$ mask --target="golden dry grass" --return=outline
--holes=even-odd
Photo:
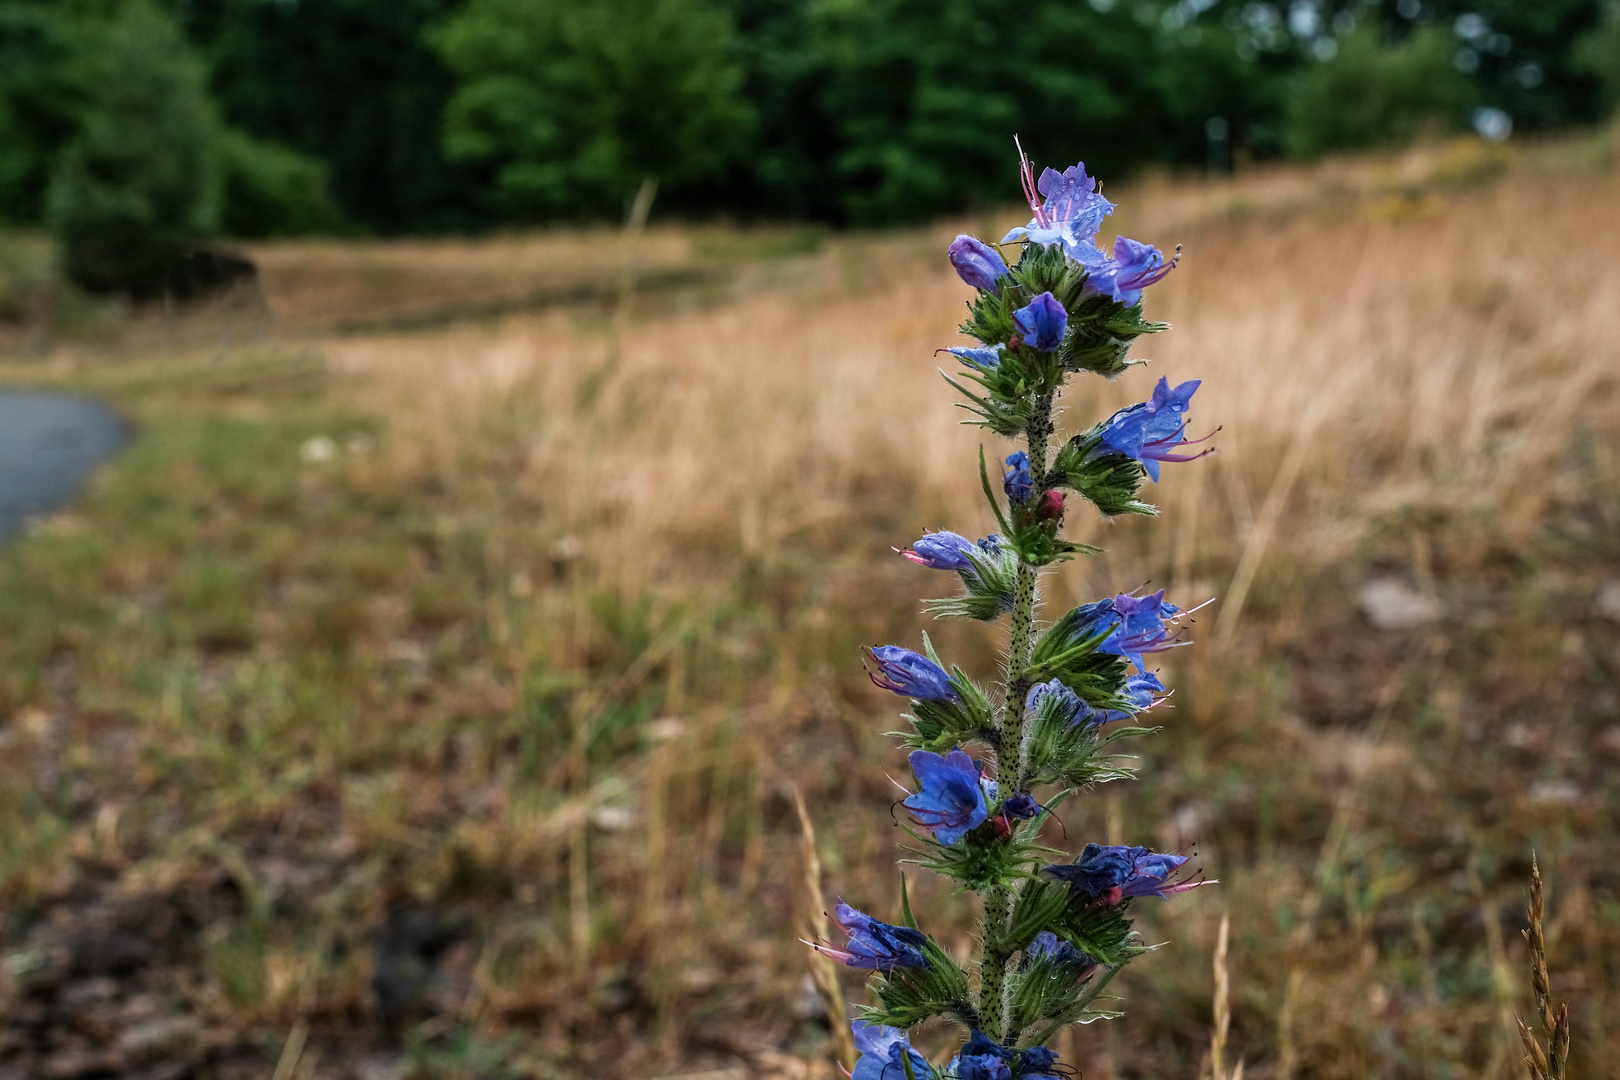
[[[192,524],[87,565],[137,616],[25,655],[77,656],[69,674],[4,684],[20,733],[0,750],[18,771],[60,762],[82,725],[132,731],[149,770],[131,787],[112,749],[82,751],[88,810],[45,811],[18,793],[2,809],[31,839],[11,848],[6,895],[46,911],[107,887],[136,898],[229,879],[244,898],[213,901],[187,999],[207,1031],[265,1031],[279,1061],[291,1031],[312,1075],[358,1075],[365,1054],[424,1076],[827,1073],[829,1043],[804,994],[797,791],[822,831],[827,893],[889,915],[897,895],[891,700],[861,679],[856,644],[915,643],[934,578],[889,554],[927,528],[987,531],[975,469],[980,433],[961,425],[936,369],[969,293],[937,256],[953,228],[839,241],[686,303],[592,304],[418,331],[326,338],[326,374],[273,359],[79,368],[70,378],[107,388],[152,424],[196,413],[264,432],[254,477],[220,474],[200,436],[149,478],[114,473],[109,487],[184,504]],[[1177,692],[1137,784],[1076,799],[1053,842],[1191,842],[1221,885],[1142,912],[1149,939],[1170,942],[1123,978],[1127,1019],[1068,1033],[1058,1047],[1090,1076],[1196,1075],[1210,1036],[1210,956],[1222,915],[1230,916],[1231,1030],[1224,1057],[1251,1077],[1510,1076],[1518,1066],[1510,1013],[1530,1000],[1515,925],[1534,847],[1548,876],[1554,993],[1571,997],[1577,1073],[1607,1076],[1620,930],[1613,762],[1620,753],[1620,629],[1593,601],[1620,569],[1620,267],[1620,181],[1554,147],[1509,160],[1464,145],[1403,161],[1280,171],[1223,185],[1148,183],[1121,194],[1120,230],[1189,249],[1185,265],[1149,295],[1149,314],[1176,326],[1137,350],[1154,361],[1109,384],[1078,379],[1065,399],[1072,428],[1147,394],[1154,377],[1202,378],[1194,426],[1219,427],[1219,457],[1166,471],[1159,521],[1103,523],[1071,510],[1070,533],[1109,550],[1051,575],[1048,611],[1155,580],[1183,602],[1219,598],[1165,674]],[[196,551],[267,582],[220,643],[184,630]],[[329,327],[324,280],[352,251],[292,248],[266,262],[272,303]],[[1445,614],[1408,630],[1372,630],[1355,607],[1358,586],[1393,577]],[[399,251],[398,277],[462,276],[468,296],[491,292],[483,247]],[[379,993],[414,911],[445,941],[410,952],[429,972],[396,1018]],[[27,569],[113,511],[95,501],[14,554],[8,594],[30,599]],[[948,946],[967,952],[971,902],[922,877],[912,901]],[[943,650],[988,677],[992,640],[980,627],[927,626]],[[295,449],[313,434],[335,439],[333,460],[300,462]],[[557,245],[509,256],[549,267]]]

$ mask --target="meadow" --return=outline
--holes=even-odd
[[[858,645],[919,642],[920,603],[940,582],[891,553],[927,530],[991,531],[973,473],[980,442],[936,372],[969,295],[942,255],[959,228],[997,235],[1022,219],[1014,210],[888,235],[670,227],[450,242],[279,243],[256,248],[264,293],[167,320],[159,310],[98,317],[76,336],[12,329],[0,379],[103,394],[137,424],[137,439],[76,504],[0,554],[0,926],[0,1067],[23,1076],[327,1078],[834,1077],[833,1043],[799,938],[837,894],[881,917],[896,913],[893,699],[865,681]],[[1183,266],[1148,294],[1148,315],[1174,323],[1116,383],[1081,382],[1063,403],[1065,432],[1147,395],[1155,378],[1201,378],[1193,433],[1219,427],[1217,456],[1165,472],[1156,522],[1070,521],[1104,555],[1063,565],[1042,584],[1058,608],[1150,582],[1200,613],[1192,647],[1164,655],[1163,735],[1145,742],[1141,782],[1109,784],[1069,804],[1051,839],[1073,851],[1089,839],[1196,849],[1215,886],[1139,912],[1157,951],[1114,982],[1127,1018],[1067,1032],[1057,1048],[1089,1078],[1208,1077],[1216,927],[1230,917],[1231,1030],[1224,1053],[1253,1079],[1522,1076],[1512,1015],[1530,1013],[1523,916],[1532,851],[1547,878],[1554,995],[1571,1001],[1576,1076],[1615,1076],[1620,979],[1620,323],[1620,145],[1607,133],[1522,149],[1458,142],[1391,157],[1257,171],[1224,182],[1146,178],[1129,185],[1109,229],[1187,250]],[[962,954],[972,901],[912,871],[911,890]],[[980,626],[927,625],[936,642],[988,678],[994,641]],[[822,895],[805,889],[800,797],[818,837]]]

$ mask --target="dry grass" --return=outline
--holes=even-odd
[[[14,611],[78,603],[49,634],[16,614],[0,687],[14,718],[1,754],[22,780],[3,806],[13,956],[48,955],[48,918],[196,894],[163,959],[188,979],[177,997],[114,973],[194,1022],[184,1053],[214,1069],[358,1076],[365,1062],[427,1076],[635,1076],[725,1068],[796,1075],[828,1052],[800,945],[798,790],[820,829],[827,890],[884,913],[895,903],[889,702],[860,679],[856,644],[917,641],[917,599],[939,583],[887,553],[929,526],[983,532],[974,429],[955,426],[931,350],[950,344],[967,291],[934,257],[949,231],[836,241],[684,306],[577,308],[324,342],[325,368],[274,356],[74,365],[52,378],[106,388],[148,423],[148,437],[87,504],[11,554],[5,590]],[[1191,842],[1222,885],[1144,912],[1148,936],[1172,943],[1123,979],[1128,1019],[1071,1033],[1060,1048],[1092,1076],[1194,1075],[1209,1045],[1210,955],[1224,914],[1232,927],[1225,1065],[1253,1077],[1510,1076],[1519,1067],[1512,1013],[1527,1007],[1515,926],[1533,847],[1554,887],[1545,935],[1558,998],[1572,1001],[1575,1073],[1604,1076],[1620,989],[1609,956],[1620,939],[1612,761],[1620,752],[1620,630],[1592,601],[1620,571],[1620,267],[1620,184],[1608,169],[1454,149],[1433,156],[1208,186],[1160,184],[1122,195],[1121,229],[1188,246],[1186,265],[1150,295],[1150,313],[1177,326],[1140,349],[1154,364],[1067,396],[1073,426],[1146,394],[1154,377],[1203,378],[1195,423],[1220,428],[1221,456],[1166,475],[1159,522],[1070,522],[1109,553],[1054,573],[1045,588],[1054,608],[1153,579],[1183,600],[1222,599],[1166,675],[1178,691],[1137,786],[1078,799],[1056,841]],[[352,251],[287,250],[265,262],[273,296],[329,327],[315,294],[342,296]],[[1445,614],[1415,629],[1376,631],[1355,610],[1357,586],[1393,576]],[[441,246],[379,274],[460,277],[468,297],[500,290],[459,263],[506,249]],[[971,902],[920,879],[912,896],[943,940],[965,952]],[[936,642],[985,674],[992,642],[978,627],[935,627]],[[10,1003],[76,1017],[47,978],[15,977]],[[138,514],[171,521],[109,551],[84,536]],[[331,461],[300,461],[297,449],[318,434],[336,441]],[[517,246],[510,259],[549,267],[553,249]],[[46,1054],[20,1035],[1,1054]]]

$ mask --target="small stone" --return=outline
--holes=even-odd
[[[1413,629],[1436,621],[1443,615],[1440,605],[1434,598],[1412,588],[1402,581],[1391,577],[1380,577],[1365,582],[1358,591],[1358,603],[1368,622],[1376,629],[1389,631]]]
[[[1579,787],[1570,780],[1551,780],[1538,782],[1529,788],[1528,797],[1531,803],[1546,805],[1571,805],[1579,801],[1581,794]]]
[[[635,827],[639,816],[634,808],[622,806],[605,806],[596,810],[591,817],[592,824],[605,831],[615,832],[626,831]]]
[[[1594,601],[1594,606],[1597,613],[1602,616],[1613,621],[1620,622],[1620,579],[1611,579],[1598,588]]]
[[[323,463],[332,459],[336,452],[336,444],[332,439],[326,436],[315,436],[305,441],[301,446],[300,455],[305,462],[313,464]]]

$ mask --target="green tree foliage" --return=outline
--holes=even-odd
[[[380,232],[401,232],[457,229],[489,223],[476,194],[488,184],[487,173],[447,162],[441,148],[442,113],[453,79],[424,37],[461,5],[457,0],[170,0],[185,28],[212,65],[211,85],[227,121],[253,136],[289,147],[327,164],[334,196],[347,217]]]
[[[206,89],[205,72],[174,22],[145,0],[129,0],[108,18],[84,20],[73,27],[74,45],[61,77],[78,92],[77,129],[55,155],[45,196],[45,219],[58,237],[67,274],[87,288],[151,291],[161,288],[167,264],[184,241],[213,232],[219,222],[221,181],[217,148],[218,122]]]
[[[1599,80],[1602,108],[1608,113],[1620,108],[1620,0],[1612,0],[1607,6],[1602,24],[1589,31],[1578,41],[1574,55],[1576,66]]]
[[[45,189],[54,152],[75,133],[78,93],[67,74],[68,62],[80,44],[71,32],[72,23],[62,17],[63,9],[40,2],[0,1],[0,222],[17,225],[38,223],[43,213]]]
[[[224,228],[237,235],[254,236],[335,228],[340,220],[326,190],[324,164],[222,126],[208,88],[206,66],[166,9],[152,0],[0,0],[0,219],[15,224],[47,224],[57,236],[68,275],[87,289],[154,293],[166,287],[182,250]]]
[[[1334,58],[1309,68],[1298,79],[1291,98],[1287,136],[1289,151],[1297,156],[1308,157],[1330,150],[1349,149],[1406,141],[1424,133],[1459,129],[1467,123],[1467,106],[1475,96],[1472,86],[1453,66],[1453,44],[1439,31],[1428,29],[1415,32],[1399,45],[1381,45],[1373,32],[1363,31],[1347,36]]]
[[[239,238],[260,238],[340,231],[346,225],[329,192],[328,167],[317,159],[250,136],[236,129],[221,131],[218,144],[224,184],[222,226],[226,235]]]
[[[1256,116],[1264,80],[1239,58],[1232,35],[1217,22],[1195,35],[1167,32],[1161,19],[1145,20],[1123,6],[1048,3],[1041,0],[823,0],[812,7],[813,40],[827,58],[822,100],[842,142],[834,163],[848,216],[861,223],[915,219],[959,208],[966,202],[1003,201],[1015,163],[1010,134],[1020,132],[1026,149],[1042,160],[1067,159],[1080,147],[1092,169],[1119,172],[1126,164],[1199,160],[1205,152],[1204,124],[1212,114],[1241,122]]]
[[[1601,0],[861,0],[0,0],[0,221],[40,222],[56,158],[119,93],[82,84],[77,53],[107,39],[90,30],[134,3],[170,13],[207,66],[207,88],[225,125],[212,152],[224,196],[217,219],[229,234],[261,236],[340,227],[339,213],[320,195],[322,164],[344,218],[383,233],[478,228],[509,220],[616,216],[648,173],[660,178],[659,208],[674,213],[782,217],[874,225],[925,218],[1004,198],[1012,131],[1040,159],[1084,158],[1094,170],[1118,176],[1143,163],[1199,167],[1209,152],[1205,124],[1219,116],[1232,135],[1212,161],[1347,149],[1468,123],[1470,103],[1505,109],[1520,133],[1598,120],[1618,67]]]
[[[744,73],[736,58],[735,30],[726,12],[702,0],[471,0],[435,38],[447,63],[462,79],[445,116],[445,144],[451,158],[494,165],[494,199],[505,212],[517,217],[618,215],[646,177],[674,187],[716,175],[745,143],[753,112],[740,92]]]
[[[1399,0],[1383,0],[1378,6],[1381,26],[1398,32],[1404,28],[1428,29],[1450,40],[1453,67],[1466,75],[1482,103],[1500,108],[1513,116],[1516,130],[1544,130],[1575,122],[1591,122],[1600,116],[1599,74],[1583,67],[1578,43],[1601,22],[1606,0],[1425,0],[1408,18],[1401,16]]]

